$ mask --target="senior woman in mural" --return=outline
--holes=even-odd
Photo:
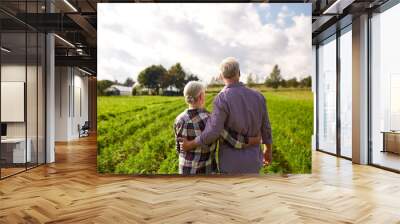
[[[261,132],[262,142],[265,145],[263,153],[260,149],[259,144],[247,146],[240,150],[236,149],[229,144],[222,142],[219,145],[219,153],[218,155],[220,172],[232,174],[243,173],[258,173],[263,164],[269,164],[272,159],[272,139],[271,128],[268,115],[265,97],[257,91],[245,87],[243,83],[239,82],[240,74],[239,64],[235,58],[229,57],[222,61],[220,68],[220,76],[226,85],[221,92],[216,96],[212,113],[206,124],[204,131],[194,139],[182,139],[181,145],[184,151],[205,146],[217,140],[224,129],[228,132],[233,132],[249,136],[256,136]]]
[[[184,94],[185,100],[188,105],[188,109],[178,115],[175,121],[174,128],[176,140],[176,149],[179,154],[179,174],[212,174],[218,172],[217,164],[215,156],[217,145],[217,141],[224,142],[237,150],[241,150],[251,144],[255,145],[259,143],[262,137],[248,137],[233,131],[228,132],[222,128],[221,132],[218,137],[206,144],[196,146],[188,150],[183,150],[181,147],[180,142],[184,139],[192,140],[199,136],[205,128],[210,115],[210,114],[205,108],[205,88],[203,84],[197,81],[191,81],[184,87]]]

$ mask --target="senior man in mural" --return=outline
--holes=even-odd
[[[215,98],[213,110],[211,116],[207,121],[205,130],[197,137],[193,140],[182,139],[181,146],[184,150],[189,150],[200,145],[207,145],[217,140],[224,129],[242,134],[246,136],[256,136],[261,134],[263,150],[260,149],[260,145],[252,145],[242,149],[236,149],[223,142],[220,142],[218,158],[219,158],[219,168],[221,173],[233,174],[248,173],[258,173],[263,164],[270,164],[272,160],[272,137],[265,97],[261,93],[247,87],[239,81],[240,75],[239,64],[235,58],[230,57],[223,60],[220,66],[220,76],[224,82],[225,86]]]

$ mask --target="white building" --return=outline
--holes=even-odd
[[[112,85],[112,86],[106,89],[105,92],[110,94],[111,95],[115,95],[128,96],[132,95],[132,93],[133,87],[129,87],[120,85]]]

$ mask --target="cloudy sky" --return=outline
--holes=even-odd
[[[301,78],[311,73],[311,4],[273,4],[269,3],[233,4],[159,4],[99,3],[98,8],[98,80],[106,79],[123,81],[129,76],[136,81],[139,73],[145,68],[153,64],[161,64],[167,68],[179,61],[185,70],[198,76],[205,82],[218,75],[219,63],[228,56],[236,57],[240,63],[242,78],[244,81],[249,73],[256,74],[261,82],[270,73],[274,64],[279,64],[283,78]]]

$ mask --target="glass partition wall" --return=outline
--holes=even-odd
[[[1,152],[1,178],[26,170],[26,161],[30,163],[30,157],[29,142],[27,145],[26,130],[26,113],[25,106],[26,84],[27,73],[26,70],[26,36],[25,32],[13,33],[1,33],[1,45],[2,49],[1,64],[1,108],[1,142],[0,146]]]
[[[352,158],[352,38],[351,25],[350,25],[341,31],[340,42],[339,56],[340,80],[340,108],[339,106],[340,114],[340,155],[347,158]]]
[[[370,107],[370,139],[372,143],[370,151],[370,162],[374,165],[397,171],[400,171],[400,67],[399,58],[400,46],[399,42],[400,38],[400,34],[397,29],[400,18],[400,3],[381,13],[374,14],[371,19],[371,62]]]
[[[317,110],[317,148],[318,150],[346,158],[351,160],[352,154],[352,76],[352,42],[351,25],[347,26],[325,40],[318,44],[317,51],[317,71],[318,75],[317,84],[318,91],[317,92],[318,105]]]
[[[318,50],[318,98],[318,149],[329,153],[336,154],[336,80],[336,36],[334,35],[323,42],[319,45]]]
[[[1,137],[0,152],[0,178],[2,179],[15,174],[45,163],[45,59],[46,55],[45,50],[45,35],[24,23],[13,20],[11,16],[0,12],[0,45],[1,49],[0,64],[0,87],[1,91],[0,104]],[[37,12],[34,10],[44,10],[38,7],[39,1],[27,3],[19,2],[18,5],[24,12]],[[14,22],[12,29],[2,22],[5,18]]]
[[[400,173],[400,65],[398,57],[400,50],[400,32],[396,29],[398,21],[400,21],[400,5],[394,1],[389,1],[376,9],[369,18],[368,35],[369,43],[368,47],[369,59],[368,113],[369,151],[368,164]],[[351,24],[317,45],[317,112],[317,150],[332,154],[349,159],[352,157],[352,29]]]

